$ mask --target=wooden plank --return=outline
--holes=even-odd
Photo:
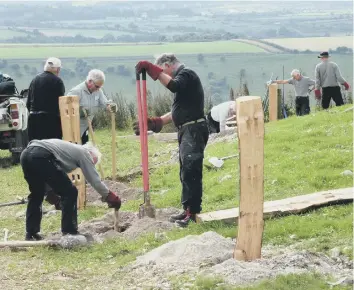
[[[292,214],[299,214],[307,211],[316,208],[338,204],[353,202],[354,187],[346,188],[325,191],[304,195],[302,195],[284,199],[272,201],[268,201],[264,203],[264,219],[269,218],[289,215]],[[199,214],[197,217],[197,223],[202,223],[214,221],[221,221],[227,223],[236,223],[237,225],[239,214],[239,208],[234,208]]]
[[[63,140],[78,144],[81,144],[80,124],[79,107],[79,96],[61,96],[59,99],[59,104],[61,121],[63,136]],[[78,168],[67,174],[77,188],[78,192],[78,209],[83,209],[86,205],[86,187],[85,178],[80,168]]]
[[[276,121],[278,118],[278,84],[274,83],[274,84],[269,85],[269,121]]]
[[[240,209],[238,235],[234,253],[234,258],[238,260],[244,260],[249,261],[261,258],[261,250],[264,225],[263,216],[264,188],[264,117],[261,98],[254,96],[241,97],[236,99],[236,115],[239,144],[240,176]]]

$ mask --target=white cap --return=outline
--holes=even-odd
[[[51,57],[47,59],[45,65],[46,66],[53,68],[61,68],[61,63],[60,59],[53,57]]]

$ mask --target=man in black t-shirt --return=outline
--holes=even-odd
[[[174,54],[165,54],[158,57],[154,64],[147,61],[140,61],[136,66],[136,72],[139,73],[145,68],[147,73],[155,82],[158,78],[161,83],[174,94],[174,98],[171,112],[160,117],[148,118],[148,129],[156,133],[161,131],[162,127],[172,121],[178,129],[179,157],[180,165],[180,178],[182,185],[182,195],[181,202],[183,206],[183,212],[177,215],[171,216],[170,220],[183,227],[188,226],[189,222],[196,222],[196,214],[200,213],[202,200],[202,181],[204,150],[207,143],[209,134],[207,125],[204,114],[204,91],[200,80],[197,74],[179,61]],[[139,126],[137,122],[134,125],[135,134],[139,135]]]
[[[62,80],[58,77],[61,67],[61,61],[57,58],[52,57],[47,59],[45,64],[43,73],[38,74],[31,82],[29,87],[27,103],[27,107],[29,112],[28,127],[28,133],[29,141],[36,139],[38,140],[55,138],[56,139],[62,139],[62,134],[61,121],[59,109],[59,97],[65,95],[65,88]]]

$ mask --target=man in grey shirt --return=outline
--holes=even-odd
[[[39,235],[42,216],[41,208],[47,184],[60,196],[62,213],[61,224],[61,230],[63,234],[78,234],[77,215],[77,202],[78,192],[67,174],[79,167],[89,184],[102,196],[101,200],[107,203],[110,208],[120,209],[121,201],[117,194],[109,190],[101,180],[95,166],[100,161],[101,153],[90,142],[84,145],[80,145],[57,139],[47,139],[45,140],[34,140],[29,143],[27,148],[22,152],[20,160],[24,175],[29,187],[30,193],[28,197],[28,202],[26,214],[26,240],[39,240],[43,238]]]
[[[88,123],[82,110],[85,109],[91,122],[96,114],[100,109],[105,108],[111,112],[116,112],[116,104],[111,101],[107,99],[102,90],[105,80],[105,76],[102,71],[97,69],[92,69],[88,74],[86,80],[73,88],[67,93],[67,96],[79,96],[80,108],[80,130],[82,145],[89,141],[88,134]]]
[[[296,109],[296,114],[297,116],[301,116],[306,115],[310,113],[309,96],[309,92],[311,91],[310,87],[315,85],[315,81],[309,78],[302,75],[299,70],[295,69],[291,72],[291,75],[293,77],[287,80],[274,80],[271,82],[267,82],[268,86],[271,83],[284,84],[292,84],[294,87],[296,97],[295,101]]]
[[[342,76],[337,64],[329,60],[329,56],[328,52],[323,52],[317,57],[321,59],[321,63],[317,64],[315,68],[315,76],[316,80],[315,89],[315,95],[317,99],[321,99],[321,93],[320,88],[322,88],[322,109],[328,109],[332,98],[336,105],[336,106],[340,106],[344,104],[339,84],[344,85],[346,91],[349,89],[349,85],[346,81]]]

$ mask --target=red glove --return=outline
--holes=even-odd
[[[147,123],[148,131],[152,131],[156,133],[160,132],[161,131],[163,126],[163,122],[161,118],[159,117],[155,117],[151,118],[148,118]],[[133,129],[136,135],[140,135],[140,132],[139,123],[137,120],[133,125]]]
[[[152,62],[144,61],[139,61],[135,68],[136,68],[136,73],[140,74],[142,70],[142,69],[146,69],[146,71],[151,78],[155,81],[157,80],[160,74],[163,70],[163,69],[158,66],[151,63]]]
[[[102,201],[107,202],[109,208],[116,208],[114,209],[119,210],[121,206],[121,200],[117,195],[117,194],[111,191],[109,191],[108,196],[104,199],[102,199]]]
[[[348,83],[347,82],[343,82],[345,83],[343,84],[345,88],[345,90],[349,90],[349,86],[350,87]]]
[[[315,90],[315,98],[319,100],[320,98],[321,100],[321,91],[319,90]]]

